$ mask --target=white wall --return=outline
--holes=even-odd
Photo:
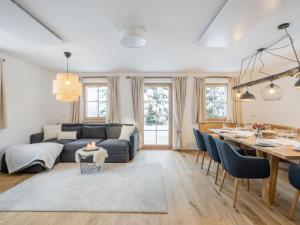
[[[5,58],[5,61],[3,65],[3,71],[5,84],[7,109],[7,129],[0,129],[0,151],[13,144],[28,143],[30,134],[40,132],[43,125],[66,121],[69,116],[69,104],[60,103],[55,100],[55,96],[52,95],[52,81],[55,77],[54,74],[22,61],[0,53],[0,57]]]
[[[243,103],[243,107],[244,119],[247,122],[260,122],[269,123],[288,126],[300,128],[300,106],[299,102],[300,98],[300,90],[293,87],[296,81],[296,78],[287,77],[273,82],[278,85],[283,89],[284,93],[282,99],[279,101],[269,102],[262,100],[260,92],[268,83],[261,84],[256,86],[250,87],[248,90],[256,96],[256,101],[249,103]]]
[[[224,76],[224,74],[213,74],[205,73],[207,74],[191,73],[138,73],[92,73],[81,73],[80,76],[105,76],[112,75],[120,77],[120,99],[121,123],[134,123],[133,114],[131,94],[131,84],[130,79],[127,79],[126,76],[160,76],[164,77],[169,76],[187,76],[187,88],[185,110],[184,116],[183,131],[183,145],[184,149],[196,149],[196,145],[192,130],[193,127],[198,128],[198,124],[193,124],[192,120],[193,110],[193,77],[198,76]],[[171,79],[146,79],[145,82],[150,82],[154,83],[163,82],[171,82]],[[173,120],[173,147],[176,142],[176,128]]]

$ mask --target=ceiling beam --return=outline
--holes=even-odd
[[[200,35],[197,42],[198,42],[198,45],[201,39],[204,35],[215,20],[224,7],[228,1],[229,0],[225,0],[221,6],[219,8],[215,14],[204,29]]]
[[[34,15],[21,5],[15,0],[9,0],[25,13],[30,17],[44,28],[58,39],[63,42],[64,42],[63,38],[61,37],[47,26],[43,23],[36,17]]]
[[[267,82],[268,82],[279,79],[290,76],[291,77],[297,74],[299,74],[300,68],[300,67],[296,67],[294,68],[293,68],[284,72],[279,73],[255,80],[245,83],[238,85],[232,88],[234,90],[238,90],[243,88],[252,86]]]

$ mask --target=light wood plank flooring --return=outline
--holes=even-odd
[[[265,224],[300,224],[300,205],[296,213],[296,222],[289,221],[287,217],[289,208],[294,195],[294,190],[289,184],[287,178],[287,171],[283,169],[280,170],[278,184],[278,190],[275,207],[274,205],[270,211],[260,197],[262,181],[252,181],[250,184],[250,191],[248,192],[246,186],[240,186],[237,203],[237,210],[232,207],[233,178],[229,176],[226,178],[223,190],[220,193],[214,183],[214,176],[216,165],[212,164],[210,175],[206,177],[206,169],[208,165],[208,159],[206,159],[203,170],[200,169],[200,163],[195,163],[196,154],[191,152],[157,151],[150,150],[148,151],[140,151],[133,162],[138,163],[144,163],[159,162],[163,165],[168,205],[169,214],[145,214],[123,213],[78,213],[56,212],[14,212],[6,213],[0,212],[0,225],[42,225],[46,224],[69,225],[145,225],[167,225],[226,224],[260,225]],[[19,175],[9,176],[1,173],[0,178],[0,191],[2,192],[27,179],[31,175]],[[220,183],[221,175],[217,183]]]

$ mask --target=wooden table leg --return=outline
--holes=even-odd
[[[271,169],[270,174],[271,172],[270,177],[269,179],[263,179],[262,196],[262,197],[268,204],[270,209],[270,195],[271,197],[270,193],[271,187],[272,182],[270,182],[272,178],[272,166],[270,166],[270,171]],[[261,157],[265,158],[267,157],[262,151],[256,150],[256,155],[257,157]],[[270,165],[271,163],[271,158],[270,160]],[[277,180],[277,177],[276,178]],[[276,189],[276,186],[275,187]]]
[[[277,179],[278,175],[279,159],[278,157],[271,155],[269,159],[270,163],[270,176],[268,179],[264,179],[263,181],[262,198],[271,205],[274,204],[276,193]]]
[[[279,162],[279,158],[275,156],[271,155],[270,158],[270,164],[271,172],[269,180],[269,196],[270,204],[274,204],[276,193],[276,189],[278,173]]]
[[[259,157],[264,157],[263,152],[259,150],[256,150],[256,156]]]

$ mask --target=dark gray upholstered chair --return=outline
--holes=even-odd
[[[198,157],[199,159],[200,152],[202,152],[202,155],[201,168],[203,168],[203,166],[205,155],[207,151],[206,145],[204,139],[204,138],[201,132],[197,129],[193,128],[193,132],[196,140],[196,142],[198,149],[198,154],[196,160],[197,163],[198,161]]]
[[[221,162],[217,148],[216,143],[213,137],[210,135],[206,133],[203,134],[203,135],[205,142],[208,154],[210,158],[209,165],[207,171],[207,176],[209,173],[210,167],[212,160],[217,163],[217,167],[215,179],[215,184],[217,184],[219,170],[219,166]]]
[[[249,179],[267,179],[270,175],[270,167],[269,162],[267,159],[256,157],[251,157],[243,156],[234,150],[234,148],[227,143],[216,139],[216,142],[220,158],[224,171],[221,186],[223,185],[226,174],[227,173],[235,178],[234,190],[233,199],[233,207],[236,207],[236,203],[239,180],[244,178]]]
[[[292,186],[297,189],[295,195],[291,208],[290,207],[289,217],[292,221],[295,217],[295,212],[297,204],[300,194],[300,165],[292,164],[291,164],[289,168],[289,180]]]

